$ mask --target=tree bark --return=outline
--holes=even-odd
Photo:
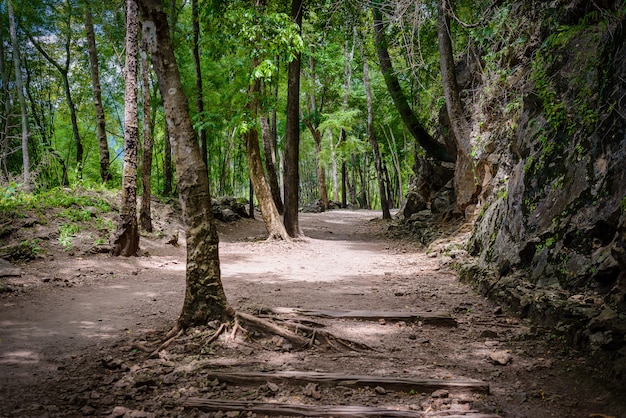
[[[229,307],[222,285],[218,249],[218,236],[212,212],[207,169],[203,162],[189,113],[188,102],[184,94],[169,32],[167,19],[160,0],[139,0],[143,21],[143,36],[147,38],[151,52],[152,62],[158,78],[177,168],[178,188],[186,229],[187,246],[186,291],[182,312],[178,320],[178,327],[184,329],[197,325],[204,325],[210,320],[226,320],[233,317],[234,311]]]
[[[140,214],[140,224],[143,229],[148,232],[152,232],[153,228],[151,216],[151,179],[153,146],[150,83],[150,70],[148,58],[148,47],[146,39],[142,37],[141,60],[142,82],[142,103],[143,125],[143,137],[141,175],[142,181],[142,194]]]
[[[113,256],[137,256],[139,249],[139,236],[136,212],[137,184],[136,178],[137,174],[138,128],[137,70],[138,40],[138,30],[139,24],[137,0],[126,0],[126,44],[125,81],[124,132],[124,160],[122,184],[122,199],[120,213],[120,223],[116,232],[113,252]]]
[[[438,143],[422,126],[411,109],[402,90],[399,82],[394,72],[390,56],[387,47],[387,43],[385,35],[385,29],[381,12],[377,5],[373,5],[372,10],[374,18],[374,28],[377,51],[381,68],[387,88],[401,117],[407,128],[414,138],[427,153],[436,159],[441,161],[452,162],[456,161],[454,157],[443,144]]]
[[[282,215],[284,212],[284,208],[278,179],[276,161],[276,133],[267,117],[262,116],[260,119],[263,146],[265,157],[265,166],[270,189],[278,213]]]
[[[105,183],[111,179],[111,175],[109,169],[110,161],[110,157],[106,131],[106,125],[104,109],[102,103],[101,87],[99,76],[99,67],[98,58],[91,6],[89,1],[85,8],[85,29],[88,47],[94,103],[96,117],[97,137],[100,160],[100,175],[102,183]]]
[[[450,19],[447,13],[449,6],[448,0],[438,0],[438,44],[443,88],[447,111],[454,136],[457,153],[455,168],[454,185],[457,209],[462,213],[475,197],[477,186],[474,174],[474,166],[471,156],[471,148],[469,139],[470,129],[460,97],[459,87],[456,78],[450,30]]]
[[[250,127],[245,135],[246,153],[250,174],[250,179],[259,204],[264,222],[268,235],[268,239],[280,239],[289,240],[290,238],[283,223],[276,207],[266,180],[260,153],[258,131],[255,127]],[[251,119],[255,121],[258,117],[259,103],[258,97],[259,97],[261,83],[260,79],[255,79],[250,85],[248,94],[249,98],[249,102],[247,106]],[[258,64],[257,60],[253,60],[254,67]]]
[[[374,125],[373,106],[373,97],[370,84],[368,59],[365,53],[361,40],[359,38],[359,47],[363,62],[363,79],[366,93],[367,113],[367,133],[372,149],[377,176],[380,199],[382,214],[383,219],[391,219],[391,216],[383,174],[383,170],[379,148]]]
[[[164,183],[163,188],[163,196],[171,196],[172,194],[173,173],[172,160],[172,152],[170,135],[169,126],[166,121],[164,128],[164,133],[163,168],[163,179]]]
[[[22,77],[21,61],[19,52],[19,48],[15,23],[15,19],[12,6],[12,0],[8,0],[7,4],[9,19],[10,34],[13,51],[13,57],[15,72],[16,89],[20,108],[22,128],[22,141],[23,181],[24,190],[31,191],[31,185],[30,160],[28,146],[28,141],[29,135],[27,110],[24,92]]]
[[[287,99],[286,122],[285,157],[284,172],[284,203],[285,207],[284,218],[284,225],[287,232],[291,237],[297,237],[303,234],[299,226],[298,215],[299,193],[299,144],[300,140],[299,121],[300,70],[301,66],[301,55],[299,52],[296,57],[289,63],[288,72],[288,90]],[[303,0],[292,0],[291,16],[295,23],[302,28]]]

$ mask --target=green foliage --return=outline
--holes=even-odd
[[[73,223],[71,224],[63,224],[59,226],[59,236],[58,241],[61,245],[66,251],[72,249],[72,241],[76,234],[80,231],[80,228],[77,224]]]

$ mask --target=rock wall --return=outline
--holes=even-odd
[[[626,14],[622,2],[570,2],[505,3],[499,11],[511,29],[502,31],[493,43],[485,42],[479,54],[483,76],[480,87],[468,96],[465,105],[472,115],[472,145],[475,152],[475,175],[483,190],[476,205],[474,229],[468,244],[468,252],[474,257],[457,264],[463,278],[474,282],[485,294],[502,301],[513,310],[551,326],[557,334],[579,348],[606,361],[618,377],[626,379],[626,34]]]

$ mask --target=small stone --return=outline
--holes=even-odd
[[[109,414],[109,418],[118,418],[122,417],[129,412],[130,412],[130,409],[123,406],[117,406],[115,407],[114,407],[110,415]]]
[[[317,389],[317,384],[313,383],[310,383],[305,387],[303,392],[305,396],[308,396],[313,398],[317,400],[321,399],[321,394]]]
[[[505,365],[509,364],[512,360],[512,355],[509,353],[505,351],[496,351],[491,353],[490,353],[489,357],[493,364],[498,365]]]
[[[384,388],[380,386],[376,386],[374,389],[376,393],[381,394],[385,394],[387,393],[385,389]]]
[[[280,388],[279,387],[277,384],[270,382],[267,383],[267,388],[271,391],[275,393],[279,391]]]
[[[449,391],[442,389],[441,389],[432,393],[431,396],[433,398],[447,398],[449,395]]]

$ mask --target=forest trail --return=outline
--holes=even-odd
[[[510,316],[457,280],[456,275],[440,265],[438,258],[405,241],[387,238],[387,223],[379,219],[378,212],[337,210],[320,214],[301,214],[300,223],[307,238],[289,243],[258,240],[264,233],[262,221],[246,220],[231,224],[220,224],[220,254],[223,281],[229,301],[238,310],[256,314],[277,307],[324,310],[364,310],[450,313],[457,327],[431,325],[424,321],[361,320],[312,317],[307,320],[337,335],[371,347],[365,351],[296,350],[278,339],[260,344],[226,339],[209,347],[199,347],[200,336],[187,335],[152,360],[136,348],[175,323],[183,302],[185,261],[184,238],[179,247],[169,246],[163,238],[142,239],[142,257],[125,259],[101,255],[72,256],[59,254],[20,266],[21,275],[8,279],[23,291],[0,294],[0,416],[132,416],[201,416],[194,408],[210,399],[289,404],[336,405],[348,405],[402,411],[403,416],[479,416],[526,417],[585,417],[614,408],[610,394],[578,368],[576,353],[567,353],[562,344]],[[490,393],[456,388],[405,392],[386,389],[382,383],[376,387],[305,385],[279,381],[246,386],[214,379],[216,372],[293,372],[422,379],[449,382],[483,382],[489,385]],[[365,416],[361,409],[350,416]]]

